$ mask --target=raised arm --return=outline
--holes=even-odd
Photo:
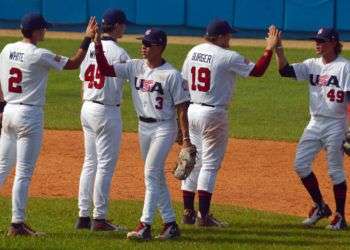
[[[273,25],[269,27],[268,37],[266,38],[266,42],[267,44],[265,49],[263,55],[259,58],[250,74],[250,76],[259,77],[263,76],[270,63],[272,57],[273,51],[277,44],[280,31],[274,26]]]
[[[284,51],[282,43],[282,37],[280,32],[278,37],[279,37],[277,45],[275,49],[276,55],[276,60],[279,72],[281,76],[286,77],[291,77],[295,78],[296,76],[294,69],[292,66],[290,66],[284,53]]]
[[[116,73],[113,66],[109,64],[104,54],[101,39],[101,35],[100,30],[96,27],[94,40],[95,46],[95,53],[96,59],[100,73],[105,76],[115,77],[116,75]]]
[[[80,47],[74,56],[70,58],[69,59],[64,67],[64,69],[69,70],[78,69],[85,57],[91,41],[94,36],[95,31],[97,23],[95,17],[91,17],[87,26],[85,36],[80,46]]]

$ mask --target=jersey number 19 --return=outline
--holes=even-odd
[[[194,91],[199,90],[197,91],[205,92],[209,91],[210,87],[211,76],[211,72],[208,68],[202,67],[197,68],[193,66],[191,69],[192,79],[191,91],[192,90]]]

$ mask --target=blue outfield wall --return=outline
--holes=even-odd
[[[273,23],[284,31],[284,36],[288,38],[302,39],[309,36],[321,27],[334,27],[341,31],[341,39],[350,41],[350,0],[86,0],[85,0],[0,0],[0,28],[18,28],[21,17],[28,12],[40,12],[51,22],[55,24],[54,30],[82,31],[90,16],[96,16],[99,21],[105,9],[113,7],[123,9],[132,24],[128,25],[127,33],[141,33],[146,27],[155,26],[164,28],[169,34],[180,35],[203,35],[206,26],[212,19],[225,19],[240,31],[236,34],[241,37],[264,37],[268,26]]]

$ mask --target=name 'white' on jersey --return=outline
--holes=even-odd
[[[334,61],[326,64],[323,63],[322,58],[314,58],[308,59],[301,63],[292,64],[295,71],[297,80],[309,80],[309,97],[310,105],[309,107],[311,115],[338,118],[345,118],[347,113],[347,104],[348,102],[346,92],[350,90],[350,62],[339,55]]]
[[[43,106],[45,103],[45,94],[47,85],[48,71],[51,69],[62,70],[69,58],[59,56],[46,49],[39,48],[32,44],[19,41],[5,46],[0,55],[0,74],[1,88],[4,94],[4,98],[8,103],[17,104],[25,104],[37,106]]]
[[[175,110],[174,106],[176,105],[190,100],[187,84],[184,83],[180,73],[173,66],[166,62],[162,65],[156,68],[150,68],[147,64],[146,60],[142,59],[133,59],[124,64],[113,64],[117,76],[129,80],[132,91],[132,96],[135,108],[138,115],[139,116],[164,120],[174,119],[175,115]]]
[[[101,75],[98,69],[96,60],[95,55],[94,43],[91,43],[88,50],[85,58],[81,65],[80,70],[80,80],[83,81],[83,99],[90,101],[97,101],[102,103],[108,105],[114,106],[120,104],[122,96],[122,89],[124,80],[122,78],[114,77],[106,77]],[[119,47],[115,41],[110,39],[106,40],[102,40],[103,47],[106,58],[109,64],[120,63],[124,63],[130,59],[127,53],[123,48]]]
[[[191,98],[191,102],[198,103],[202,103],[215,106],[228,106],[234,91],[236,79],[236,75],[238,74],[244,77],[248,77],[255,64],[250,62],[238,53],[227,49],[225,49],[211,43],[203,43],[192,48],[185,60],[182,70],[182,77],[188,82]]]

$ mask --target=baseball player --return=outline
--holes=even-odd
[[[237,74],[244,77],[252,76],[257,77],[262,76],[269,65],[272,55],[272,51],[277,42],[278,32],[276,28],[270,29],[266,47],[261,57],[256,64],[246,59],[237,52],[229,50],[229,42],[232,36],[234,30],[226,21],[220,20],[214,20],[207,27],[205,37],[205,42],[192,48],[185,59],[182,70],[182,77],[188,82],[191,98],[191,104],[188,110],[188,114],[190,139],[197,148],[198,156],[195,167],[187,179],[182,182],[184,208],[183,223],[188,224],[193,224],[197,221],[197,225],[203,227],[221,227],[226,225],[226,223],[221,222],[209,213],[212,194],[214,190],[216,177],[219,169],[226,149],[228,138],[228,114],[227,110],[235,87]],[[196,214],[194,207],[194,200],[196,191],[198,192],[199,200],[199,210]]]
[[[151,225],[157,208],[158,208],[164,222],[164,227],[158,238],[161,239],[167,239],[176,237],[180,235],[180,231],[176,222],[176,218],[171,205],[171,201],[164,174],[164,170],[165,160],[177,135],[176,110],[178,114],[180,126],[184,136],[183,148],[192,146],[188,134],[187,111],[189,96],[187,85],[183,84],[181,74],[172,66],[161,57],[167,45],[167,37],[164,31],[152,28],[147,30],[142,39],[141,53],[144,59],[137,59],[131,60],[124,64],[115,63],[111,66],[104,56],[98,34],[95,39],[96,58],[102,75],[111,76],[117,76],[125,79],[129,79],[132,90],[132,96],[134,104],[139,120],[139,137],[142,155],[145,162],[144,170],[146,191],[143,210],[139,225],[132,231],[127,234],[127,238],[147,240],[151,239]]]
[[[322,218],[329,217],[332,213],[329,207],[324,201],[315,175],[312,170],[312,162],[318,152],[323,148],[326,150],[328,165],[328,173],[332,182],[336,205],[336,212],[333,219],[327,228],[333,230],[340,230],[346,228],[346,223],[344,214],[347,186],[343,163],[343,158],[342,143],[345,138],[347,105],[349,99],[347,95],[350,90],[350,66],[349,61],[340,56],[342,46],[339,40],[339,36],[337,30],[326,28],[321,28],[316,35],[311,39],[315,40],[316,52],[319,57],[308,59],[302,62],[289,65],[283,50],[281,42],[276,49],[276,58],[281,76],[294,78],[299,81],[307,80],[309,83],[309,94],[310,104],[309,108],[311,116],[309,123],[305,129],[297,147],[294,167],[304,186],[315,204],[310,211],[308,218],[303,221],[303,225],[310,226],[314,225]]]
[[[95,45],[91,43],[86,56],[80,68],[80,78],[83,82],[83,99],[84,101],[81,112],[81,120],[84,133],[85,147],[85,157],[80,179],[79,192],[79,217],[75,227],[78,229],[90,229],[94,231],[120,231],[122,227],[113,224],[106,220],[107,209],[110,186],[116,163],[118,156],[121,137],[122,123],[120,113],[120,105],[122,90],[123,79],[112,77],[104,77],[99,71],[95,56]],[[113,9],[109,9],[103,14],[102,25],[102,43],[109,63],[124,63],[130,59],[126,51],[118,45],[117,40],[122,37],[126,26],[126,15],[121,10]],[[93,201],[94,206],[92,223],[90,217],[90,210]]]
[[[44,40],[46,29],[52,26],[39,14],[31,13],[25,15],[21,21],[21,29],[23,36],[23,40],[13,43],[7,44],[2,51],[0,55],[0,80],[4,98],[7,103],[4,110],[3,117],[3,121],[2,134],[0,142],[0,186],[4,183],[7,176],[12,166],[16,163],[16,171],[12,193],[12,222],[8,232],[9,236],[23,235],[34,236],[38,236],[42,234],[31,229],[25,222],[25,212],[27,201],[28,189],[42,142],[43,126],[43,108],[45,101],[45,92],[47,83],[48,73],[50,69],[62,70],[63,69],[77,69],[84,58],[94,32],[96,24],[95,18],[91,18],[86,30],[86,36],[75,56],[69,58],[57,55],[48,50],[36,47],[38,43]]]

